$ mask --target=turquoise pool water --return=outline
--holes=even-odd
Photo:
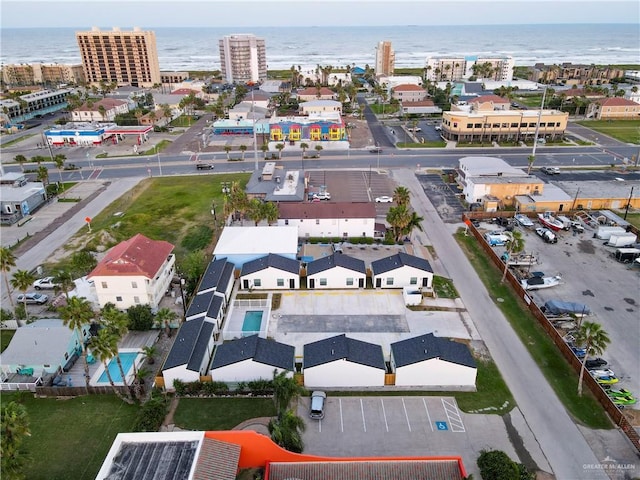
[[[242,328],[242,332],[251,332],[252,334],[260,331],[262,321],[263,311],[246,311],[245,315]]]
[[[121,352],[119,355],[125,376],[129,373],[138,354],[137,352]],[[114,357],[109,361],[108,366],[109,372],[113,381],[117,383],[123,381],[121,377],[116,358]],[[103,371],[97,382],[99,384],[109,384],[109,380],[107,376],[107,372]]]

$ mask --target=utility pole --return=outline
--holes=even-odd
[[[535,162],[535,157],[538,140],[542,113],[544,106],[547,88],[545,85],[542,98],[541,107],[538,113],[538,117],[535,130],[533,146],[531,158],[532,159],[529,163],[529,167],[527,173],[529,175],[534,162]]]
[[[253,133],[254,151],[254,155],[255,171],[258,171],[259,168],[258,163],[258,156],[257,152],[258,148],[257,144],[256,129],[255,107],[254,94],[253,85],[251,92],[252,106],[252,112],[253,130],[252,128]]]
[[[627,218],[628,212],[630,208],[630,204],[633,194],[634,188],[632,185],[631,189],[627,204],[625,210],[624,220],[628,219]]]

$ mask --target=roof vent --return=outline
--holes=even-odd
[[[331,351],[331,355],[334,355],[335,353],[333,348]]]

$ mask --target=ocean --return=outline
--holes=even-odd
[[[342,67],[348,65],[375,66],[375,47],[379,41],[390,40],[396,53],[396,68],[424,67],[427,57],[439,55],[508,55],[514,57],[516,65],[531,65],[541,62],[549,64],[567,62],[578,64],[640,64],[640,30],[636,24],[572,24],[564,25],[435,26],[351,27],[279,27],[227,28],[155,28],[160,66],[162,71],[213,70],[220,69],[218,41],[222,36],[237,33],[251,33],[265,39],[268,70],[290,69],[292,65],[314,70],[316,65]],[[70,64],[81,62],[74,32],[92,27],[75,28],[18,29],[5,27],[0,30],[0,62],[4,64],[40,62]],[[133,27],[122,27],[124,31]]]

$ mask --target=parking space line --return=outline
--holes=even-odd
[[[411,432],[412,431],[408,415],[404,398],[402,398],[402,401],[405,415],[409,431]]]
[[[389,430],[388,423],[387,421],[385,409],[383,399],[381,398],[380,400],[381,402],[384,419],[386,429],[387,433]]]
[[[322,419],[319,419],[318,423],[319,429],[320,434],[322,431]]]
[[[363,403],[362,399],[360,399],[361,409],[362,417],[364,432],[366,432],[366,425],[364,413]]]
[[[339,400],[340,420],[341,428],[341,432],[344,432],[343,416],[342,411],[342,405],[340,397]]]
[[[434,431],[433,424],[429,413],[428,408],[426,404],[426,400],[427,399],[423,398],[423,402],[426,413],[428,420],[428,422],[432,432]]]
[[[459,411],[455,400],[452,402],[442,398],[441,401],[450,425],[451,425],[451,432],[465,432],[465,428]]]

